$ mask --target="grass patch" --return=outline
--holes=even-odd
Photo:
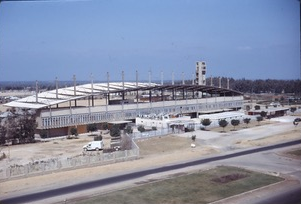
[[[117,203],[129,204],[156,203],[173,204],[180,203],[196,203],[203,204],[215,201],[245,192],[284,180],[281,178],[234,167],[221,166],[216,168],[182,176],[176,177],[170,177],[169,179],[157,181],[158,180],[153,180],[146,184],[131,188],[93,197],[82,201],[74,202],[77,204],[85,203],[86,204],[90,204],[103,203],[101,204]]]

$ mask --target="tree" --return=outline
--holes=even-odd
[[[31,114],[27,111],[25,111],[17,120],[17,133],[19,141],[19,143],[23,143],[34,142],[34,136],[37,125],[36,122],[34,115]]]
[[[255,110],[260,110],[260,105],[256,105],[254,106]]]
[[[243,121],[246,125],[247,128],[249,123],[250,123],[251,119],[252,118],[244,118]]]
[[[12,144],[17,144],[18,139],[17,135],[17,131],[16,126],[17,128],[17,123],[15,119],[15,117],[8,117],[4,125],[6,129],[7,133],[6,134],[6,140],[7,138],[8,142],[12,142]]]
[[[12,142],[12,144],[25,143],[34,142],[35,140],[34,136],[36,129],[37,126],[34,114],[29,112],[30,111],[25,110],[20,114],[16,115],[16,114],[7,118],[6,119],[4,123],[4,128],[6,132],[6,134],[5,138],[8,142]],[[2,130],[2,134],[4,134],[4,130]]]
[[[261,111],[260,114],[261,117],[264,118],[267,116],[267,112],[263,111]]]
[[[110,131],[110,135],[113,137],[119,137],[121,135],[121,131],[120,130],[119,125],[115,124],[111,127]]]
[[[220,119],[218,122],[220,127],[222,127],[223,129],[223,133],[224,131],[224,129],[228,124],[228,121],[225,119]]]
[[[206,127],[210,125],[212,122],[210,119],[206,118],[201,120],[201,124]]]
[[[235,127],[239,125],[240,124],[240,120],[236,119],[232,119],[231,121],[231,125],[234,126],[234,131],[235,129]]]
[[[258,126],[260,122],[263,121],[263,117],[261,116],[257,116],[256,119],[258,123]]]
[[[97,126],[94,122],[93,124],[88,124],[87,127],[87,132],[92,132],[97,131]]]
[[[139,132],[145,132],[145,130],[144,126],[140,125],[139,124],[138,128],[137,128]]]
[[[0,123],[0,145],[2,145],[6,143],[6,135],[7,131],[5,127],[3,125],[2,126],[0,121]]]

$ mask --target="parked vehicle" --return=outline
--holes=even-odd
[[[103,149],[104,145],[103,146],[103,141],[94,141],[90,142],[86,145],[83,146],[83,150],[85,151],[94,150],[98,151]]]

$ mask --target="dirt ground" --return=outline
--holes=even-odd
[[[301,135],[300,128],[298,129],[290,130],[288,131],[284,134],[279,134],[275,135],[265,138],[255,140],[251,140],[245,139],[246,140],[237,141],[235,145],[241,147],[250,147],[259,146],[263,146],[275,143],[282,141],[287,141],[301,138]]]
[[[186,151],[191,149],[190,144],[191,146],[191,141],[192,142],[190,138],[186,138],[180,137],[174,135],[170,135],[168,136],[161,137],[157,137],[146,139],[141,139],[136,141],[136,144],[139,146],[140,150],[140,154],[142,157],[149,156],[157,154],[173,153],[179,151]]]
[[[251,128],[259,126],[263,126],[269,124],[277,123],[279,122],[268,120],[267,119],[258,123],[256,120],[251,120],[249,124],[241,123],[237,126],[235,127],[230,124],[230,123],[223,129],[222,127],[206,128],[207,129],[211,131],[218,132],[222,132],[237,131],[249,128]]]

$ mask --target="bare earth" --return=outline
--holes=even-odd
[[[59,171],[48,174],[9,180],[4,181],[0,181],[0,197],[15,196],[22,194],[61,187],[65,185],[69,185],[98,178],[98,179],[114,175],[123,174],[131,171],[157,167],[184,161],[196,159],[209,155],[218,153],[226,150],[222,148],[225,140],[230,147],[239,148],[244,148],[256,146],[260,146],[299,139],[301,135],[301,123],[296,128],[291,122],[296,116],[285,116],[282,121],[277,120],[258,126],[255,124],[249,126],[249,128],[240,128],[236,131],[228,131],[222,134],[220,130],[198,131],[177,135],[172,135],[140,140],[136,141],[140,149],[140,153],[141,159],[101,166],[90,167],[65,171]],[[2,150],[5,154],[9,154],[10,158],[0,161],[0,165],[8,165],[14,163],[24,163],[37,160],[55,157],[63,157],[74,156],[82,153],[82,146],[94,138],[82,134],[79,139],[74,139],[70,140],[64,139],[41,143],[13,146]],[[193,133],[197,136],[195,148],[191,148],[191,136]],[[108,145],[108,141],[104,140],[105,145]]]

